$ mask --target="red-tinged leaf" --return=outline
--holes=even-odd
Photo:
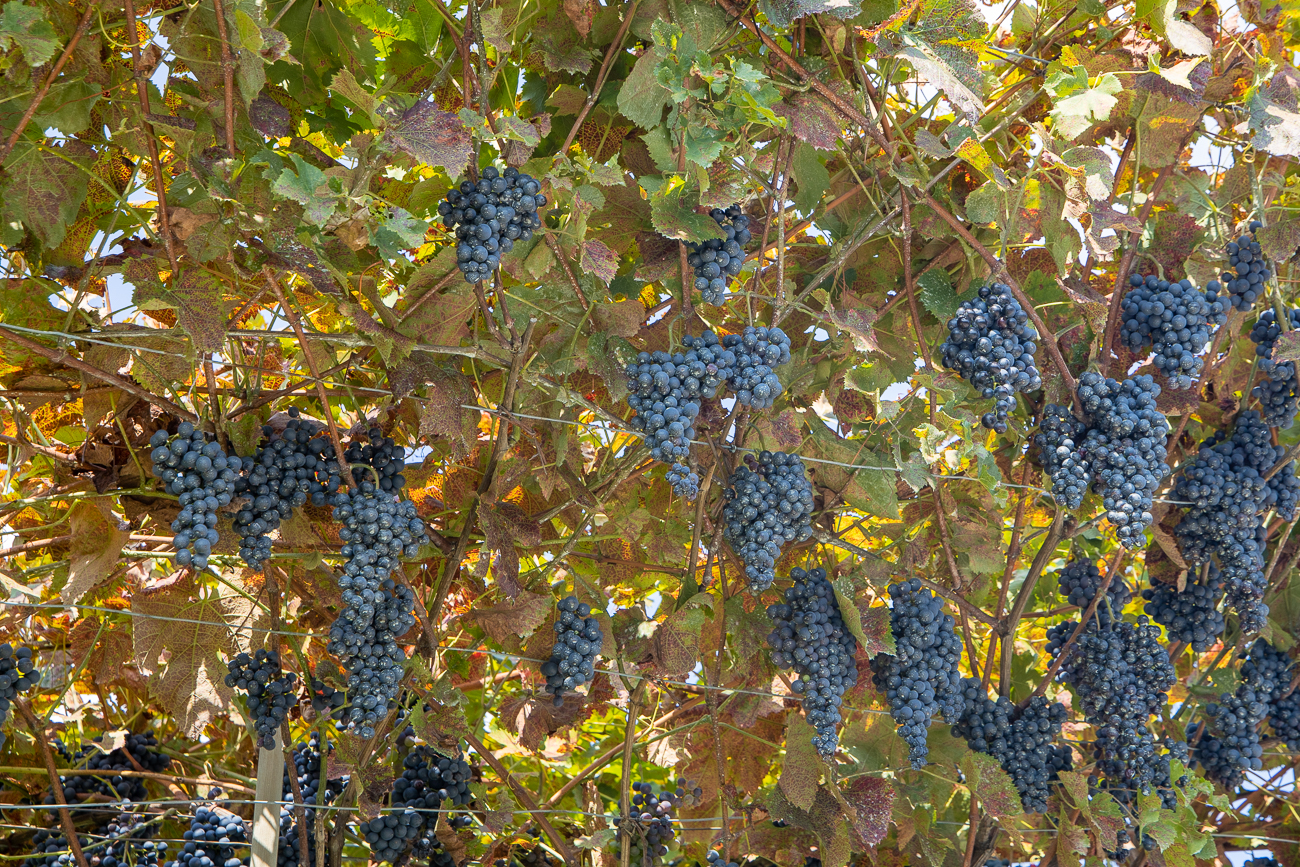
[[[961,765],[968,784],[978,797],[981,804],[987,812],[1000,819],[1014,818],[1023,814],[1024,810],[1014,783],[994,758],[983,753],[971,751],[962,758]]]
[[[841,133],[842,123],[836,110],[821,97],[809,92],[797,92],[773,107],[774,113],[787,119],[789,131],[802,141],[821,150],[835,150]]]
[[[600,303],[592,310],[592,318],[598,328],[602,331],[622,337],[631,338],[638,334],[646,317],[645,306],[637,299],[631,299],[620,302]]]
[[[693,669],[699,657],[701,634],[708,615],[701,605],[689,603],[669,616],[653,634],[652,649],[655,665],[665,675],[684,675]],[[691,600],[712,601],[710,594],[700,593]]]
[[[892,781],[870,776],[859,776],[851,780],[842,790],[841,794],[853,810],[850,818],[857,833],[866,847],[874,848],[884,839],[888,832],[895,793]]]
[[[502,504],[496,507],[485,502],[480,502],[477,511],[479,522],[485,537],[485,547],[490,550],[492,556],[481,556],[478,571],[483,578],[490,564],[496,584],[508,596],[512,598],[518,595],[522,589],[518,582],[519,570],[519,555],[515,548],[515,523],[505,514],[504,507],[513,504]]]
[[[3,165],[10,181],[3,188],[4,209],[15,217],[47,247],[57,247],[64,239],[67,229],[75,219],[87,195],[89,171],[95,157],[90,148],[78,142],[53,147],[20,141]]]
[[[612,282],[617,273],[618,263],[618,256],[600,240],[589,239],[582,244],[581,261],[581,267],[583,271],[596,277],[607,285]]]
[[[451,176],[457,176],[467,165],[472,154],[472,144],[470,132],[456,114],[440,110],[433,102],[422,101],[409,108],[390,128],[388,134],[396,146],[427,165],[444,167]]]
[[[800,712],[796,710],[789,715],[786,728],[786,752],[778,785],[792,804],[802,810],[807,811],[812,809],[817,793],[823,763],[811,741],[818,734],[813,727],[807,723]]]
[[[585,39],[591,31],[595,12],[595,3],[591,0],[563,0],[564,12],[581,36]]]
[[[502,702],[498,717],[505,730],[515,733],[518,737],[521,745],[530,750],[537,750],[549,736],[568,726],[576,724],[588,718],[594,711],[599,709],[614,696],[607,677],[598,674],[588,695],[568,694],[559,708],[555,707],[551,696],[543,694],[537,697],[520,697]]]
[[[439,367],[428,372],[429,396],[420,415],[419,428],[420,435],[445,437],[451,443],[453,455],[461,458],[469,452],[477,438],[478,410],[465,408],[475,406],[477,400],[472,381],[454,369]]]
[[[218,278],[205,270],[191,268],[183,271],[173,290],[178,302],[178,323],[190,336],[196,351],[203,353],[220,352],[223,347],[228,310],[224,302],[221,283]]]
[[[488,607],[475,606],[469,615],[498,644],[518,644],[517,639],[526,638],[545,622],[554,605],[551,597],[524,591],[514,598]]]
[[[858,352],[879,352],[880,348],[874,332],[874,325],[878,317],[876,311],[863,303],[849,292],[845,292],[841,300],[841,305],[828,311],[828,319],[849,333]]]
[[[72,539],[69,545],[68,578],[61,595],[64,602],[74,604],[111,575],[121,556],[121,550],[130,539],[130,528],[112,513],[105,500],[78,500],[70,510],[69,529]]]

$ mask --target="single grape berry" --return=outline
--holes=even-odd
[[[1253,221],[1248,225],[1249,235],[1243,233],[1240,237],[1226,245],[1228,269],[1223,272],[1219,281],[1208,281],[1206,291],[1225,292],[1233,309],[1248,310],[1265,291],[1267,282],[1272,274],[1270,265],[1255,236],[1262,223],[1258,221]]]
[[[249,712],[254,716],[254,726],[260,748],[268,750],[275,748],[275,735],[291,707],[296,704],[296,673],[282,672],[278,652],[258,649],[253,657],[241,652],[227,663],[229,671],[225,679],[226,685],[246,693]]]
[[[1188,389],[1199,375],[1203,365],[1200,355],[1210,341],[1211,331],[1226,321],[1227,303],[1219,299],[1216,291],[1200,291],[1187,279],[1172,283],[1151,275],[1131,274],[1129,288],[1122,300],[1122,320],[1120,337],[1129,348],[1137,352],[1153,346],[1155,367],[1166,377],[1170,389]]]
[[[994,411],[984,414],[981,420],[984,427],[1004,433],[1008,414],[1015,405],[1015,394],[1036,391],[1043,384],[1033,357],[1037,347],[1038,334],[1009,286],[995,283],[979,288],[977,300],[964,302],[947,324],[950,337],[940,346],[944,367],[955,371],[988,398],[995,399]]]
[[[744,247],[751,240],[750,221],[737,204],[724,209],[714,209],[709,213],[725,234],[725,238],[715,238],[699,243],[691,242],[687,244],[688,251],[687,264],[695,270],[695,288],[701,292],[703,302],[717,306],[722,306],[728,282],[742,271],[745,259]]]
[[[227,456],[218,442],[207,440],[207,435],[188,422],[182,422],[175,437],[170,437],[161,429],[150,438],[152,471],[164,484],[166,492],[177,496],[181,511],[171,525],[176,564],[202,570],[206,568],[213,547],[220,540],[217,528],[218,510],[230,505],[240,487],[240,474],[245,467],[239,456]]]
[[[768,588],[775,579],[775,565],[784,544],[803,541],[811,536],[811,517],[814,503],[812,487],[799,456],[779,452],[763,451],[756,456],[749,455],[730,476],[725,496],[723,536],[744,565],[751,592],[758,593]]]
[[[555,707],[563,706],[563,695],[592,680],[595,673],[594,666],[599,657],[604,635],[598,622],[590,616],[591,610],[587,604],[579,602],[575,596],[569,595],[558,603],[558,616],[554,626],[556,637],[550,658],[541,665],[541,672],[547,678],[546,692],[553,695]]]
[[[491,273],[500,263],[501,256],[511,250],[515,242],[527,242],[542,223],[536,211],[548,203],[538,181],[512,167],[500,171],[489,165],[477,182],[467,180],[449,192],[438,208],[444,227],[455,234],[457,263],[467,282],[476,283],[489,279]]]
[[[816,731],[813,744],[824,757],[834,755],[838,742],[837,726],[841,720],[840,708],[843,694],[857,683],[858,671],[855,660],[857,641],[845,625],[831,584],[824,570],[819,568],[809,572],[795,567],[790,574],[793,584],[784,594],[784,602],[769,606],[767,612],[775,627],[767,639],[772,651],[772,662],[780,668],[792,668],[800,675],[793,685],[794,693],[801,695],[806,718]]]
[[[874,688],[886,696],[900,735],[907,744],[912,768],[921,768],[928,762],[927,731],[933,717],[940,712],[948,723],[958,722],[964,709],[964,688],[959,668],[962,645],[955,633],[953,617],[943,612],[943,601],[914,578],[888,587],[891,599],[890,622],[897,649],[896,655],[878,654],[871,659]]]

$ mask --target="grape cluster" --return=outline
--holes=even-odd
[[[335,688],[324,682],[313,678],[311,682],[310,702],[313,709],[318,715],[328,715],[337,720],[342,720],[346,698],[344,691]]]
[[[631,864],[647,867],[668,853],[668,844],[677,836],[674,820],[676,807],[685,794],[685,781],[680,780],[676,791],[664,791],[656,796],[651,783],[635,782],[631,784],[631,819],[634,830],[631,842]],[[614,839],[621,841],[621,828]]]
[[[1046,404],[1042,414],[1039,431],[1033,439],[1039,451],[1040,463],[1051,479],[1053,496],[1069,509],[1080,508],[1092,477],[1091,465],[1081,450],[1088,430],[1087,425],[1075,418],[1068,408],[1055,404]]]
[[[536,210],[547,205],[547,197],[541,193],[538,181],[510,166],[502,171],[490,166],[485,168],[477,183],[467,180],[449,192],[438,208],[444,227],[455,234],[458,266],[468,283],[477,283],[487,279],[500,262],[501,255],[510,251],[516,241],[527,242],[542,224]]]
[[[353,487],[333,495],[334,517],[340,523],[341,555],[347,558],[340,581],[344,606],[331,628],[328,648],[349,672],[347,725],[364,737],[374,737],[374,724],[384,715],[397,694],[406,654],[396,640],[415,624],[413,590],[391,578],[402,557],[413,557],[428,535],[412,501],[396,497],[403,484],[404,450],[376,429],[372,429],[367,444],[350,443],[347,451],[353,471]]]
[[[4,726],[11,704],[20,692],[26,692],[39,683],[41,674],[34,666],[32,650],[26,647],[14,647],[8,643],[0,644],[0,727]]]
[[[241,858],[235,853],[246,848],[249,842],[248,830],[244,820],[239,816],[219,808],[215,804],[197,806],[188,830],[183,833],[184,842],[181,847],[176,860],[168,863],[168,867],[246,867],[247,857]]]
[[[793,685],[794,693],[802,695],[807,720],[817,732],[812,743],[822,756],[834,755],[838,742],[837,726],[841,719],[840,708],[843,694],[857,683],[858,673],[855,658],[858,642],[844,624],[834,590],[823,569],[817,568],[809,572],[797,567],[789,574],[794,584],[784,592],[784,602],[770,605],[766,611],[776,627],[766,638],[772,649],[772,662],[780,668],[792,668],[800,675]]]
[[[545,691],[554,696],[554,704],[558,707],[563,705],[563,695],[594,678],[594,666],[599,657],[603,641],[602,630],[595,618],[590,617],[591,607],[571,595],[558,602],[558,616],[554,626],[556,636],[550,658],[541,665],[541,672],[547,679]]]
[[[315,809],[322,801],[320,788],[321,764],[320,739],[318,731],[313,731],[307,743],[295,743],[292,752],[292,766],[286,764],[282,778],[282,802],[279,815],[279,842],[277,850],[278,867],[312,867],[315,863],[316,844],[314,832]],[[307,833],[308,853],[306,859],[301,856],[301,841],[291,773],[296,780],[303,797],[303,819]],[[343,779],[326,780],[324,803],[329,803],[343,791],[347,780]]]
[[[1130,288],[1122,300],[1121,340],[1134,352],[1153,345],[1155,366],[1167,379],[1170,388],[1189,389],[1203,367],[1203,360],[1199,356],[1209,342],[1212,328],[1222,325],[1226,320],[1227,304],[1218,299],[1216,291],[1200,291],[1187,279],[1172,283],[1151,275],[1144,277],[1134,274],[1130,278]]]
[[[1225,629],[1225,617],[1216,607],[1224,585],[1218,568],[1211,563],[1204,577],[1198,575],[1194,581],[1189,581],[1180,593],[1175,585],[1155,582],[1141,594],[1146,601],[1144,610],[1151,619],[1163,626],[1171,639],[1187,643],[1198,653],[1206,650],[1216,642]]]
[[[1058,589],[1071,605],[1078,607],[1081,611],[1088,609],[1105,579],[1091,560],[1077,559],[1068,563],[1058,574]],[[1115,577],[1107,588],[1106,598],[1098,604],[1094,614],[1095,622],[1102,627],[1107,626],[1120,617],[1131,596],[1129,589],[1123,581]]]
[[[695,288],[701,291],[703,302],[717,306],[722,306],[729,278],[738,275],[743,267],[745,259],[744,247],[751,240],[750,221],[737,204],[724,209],[714,209],[709,213],[725,234],[725,238],[708,240],[700,243],[689,242],[687,262],[695,271]]]
[[[963,683],[964,712],[952,728],[954,736],[963,737],[972,749],[993,756],[1012,779],[1026,811],[1039,813],[1047,811],[1048,786],[1060,771],[1072,769],[1073,756],[1068,746],[1054,744],[1069,713],[1061,703],[1049,703],[1044,696],[1034,696],[1017,717],[1015,705],[1005,695],[991,700],[979,678],[967,678]]]
[[[337,492],[340,485],[335,449],[319,427],[301,418],[297,407],[288,410],[290,419],[280,437],[259,448],[253,458],[245,462],[245,472],[239,481],[237,492],[250,498],[234,517],[234,528],[241,536],[240,556],[250,567],[257,568],[271,555],[270,533],[292,514],[293,509],[310,501],[315,506],[325,506],[329,495]],[[263,436],[271,437],[273,428],[264,425]]]
[[[1292,426],[1300,404],[1300,380],[1295,362],[1274,360],[1272,356],[1276,341],[1282,332],[1273,309],[1263,311],[1251,331],[1250,337],[1255,344],[1259,370],[1267,378],[1256,384],[1251,393],[1260,403],[1264,421],[1270,426],[1286,429]],[[1300,328],[1300,309],[1291,309],[1288,313],[1290,331]]]
[[[730,476],[725,496],[723,536],[744,565],[751,592],[758,593],[767,589],[775,579],[775,565],[784,543],[804,541],[811,536],[811,518],[814,504],[812,486],[797,455],[764,451],[755,456],[748,455]]]
[[[181,511],[172,524],[176,564],[201,570],[206,568],[212,548],[219,540],[217,528],[218,510],[229,505],[239,489],[243,463],[238,456],[227,456],[219,443],[207,439],[206,435],[188,422],[182,422],[175,437],[169,437],[165,430],[156,431],[150,439],[152,471],[164,484],[165,492],[178,496]]]
[[[962,645],[955,633],[953,617],[943,612],[943,601],[914,578],[888,587],[892,603],[890,615],[891,628],[896,644],[896,655],[878,654],[871,660],[875,689],[886,696],[900,735],[908,743],[911,766],[918,769],[926,764],[928,753],[926,736],[932,717],[939,712],[949,724],[959,720],[964,709],[964,689],[959,667]]]
[[[1188,741],[1193,744],[1192,758],[1205,769],[1207,779],[1218,783],[1228,790],[1234,790],[1243,782],[1246,770],[1262,770],[1262,747],[1260,741],[1259,724],[1268,716],[1269,706],[1255,690],[1243,683],[1235,692],[1221,694],[1219,703],[1210,703],[1205,707],[1205,723],[1191,723],[1188,728]]]
[[[474,771],[464,760],[439,755],[428,747],[420,745],[404,758],[402,775],[394,782],[390,799],[391,812],[363,823],[359,830],[370,846],[374,861],[393,863],[409,848],[415,845],[427,829],[432,829],[444,801],[449,800],[456,806],[466,805],[474,799],[468,787]]]
[[[740,867],[738,862],[728,860],[723,853],[716,850],[710,849],[706,856],[706,860],[708,867]]]
[[[1228,242],[1226,249],[1229,261],[1229,268],[1221,274],[1220,281],[1208,281],[1207,291],[1226,291],[1232,308],[1247,311],[1265,291],[1267,281],[1271,275],[1271,268],[1255,236],[1257,230],[1262,227],[1261,221],[1252,221],[1249,225],[1249,236],[1243,233],[1237,240]]]
[[[979,288],[978,299],[962,303],[953,318],[948,321],[949,338],[940,346],[943,364],[981,391],[983,398],[995,398],[994,411],[984,414],[981,420],[984,427],[1003,433],[1007,430],[1006,417],[1015,404],[1015,394],[1035,391],[1041,387],[1042,381],[1034,360],[1038,336],[1026,313],[1007,285],[995,283]]]
[[[154,773],[168,769],[171,761],[168,756],[153,749],[159,744],[151,733],[127,734],[124,746],[106,752],[98,747],[87,746],[71,753],[60,742],[57,746],[67,759],[76,767],[98,772],[94,775],[78,775],[59,778],[67,804],[76,804],[85,797],[101,796],[114,801],[139,801],[148,796],[141,778],[121,776],[118,772],[140,768]],[[49,805],[57,803],[51,790],[47,790],[43,803]],[[102,741],[102,735],[93,739],[96,744]]]
[[[782,384],[772,369],[788,362],[791,358],[789,337],[778,327],[749,326],[740,334],[725,335],[722,342],[723,346],[734,353],[734,361],[728,368],[727,382],[740,404],[758,409],[771,407],[782,391]]]
[[[82,846],[91,867],[158,867],[165,862],[169,844],[162,841],[155,842],[148,839],[152,834],[153,825],[146,825],[145,815],[123,811],[108,825],[104,832],[109,839]]]
[[[1274,647],[1263,639],[1256,639],[1241,667],[1242,684],[1254,691],[1260,701],[1268,705],[1267,720],[1275,735],[1292,749],[1300,748],[1300,694],[1291,690],[1296,668],[1288,654]]]
[[[259,648],[253,658],[246,653],[240,653],[228,662],[228,673],[225,678],[226,685],[246,692],[249,712],[254,716],[254,728],[257,733],[259,747],[268,750],[275,748],[275,735],[286,717],[289,709],[296,703],[296,687],[297,675],[293,672],[282,672],[279,653]]]
[[[22,867],[75,867],[76,862],[70,851],[68,841],[64,833],[45,829],[38,829],[33,837],[31,855],[22,862]],[[86,841],[81,839],[83,846]]]
[[[1196,567],[1210,562],[1218,567],[1225,586],[1227,603],[1240,614],[1243,631],[1249,634],[1263,628],[1269,608],[1261,601],[1265,592],[1263,518],[1271,509],[1287,520],[1295,518],[1299,489],[1290,463],[1268,480],[1263,477],[1284,454],[1284,448],[1272,445],[1270,431],[1257,412],[1249,411],[1241,413],[1230,437],[1221,431],[1201,444],[1195,458],[1180,467],[1173,498],[1190,504],[1173,532],[1185,561]]]
[[[1125,547],[1135,548],[1145,544],[1145,529],[1152,521],[1153,494],[1167,473],[1165,440],[1169,432],[1168,422],[1155,406],[1160,388],[1149,375],[1140,376],[1119,382],[1089,371],[1079,376],[1077,394],[1086,421],[1075,419],[1068,408],[1051,403],[1046,407],[1037,441],[1043,465],[1053,480],[1054,491],[1069,509],[1082,503],[1085,479],[1102,500],[1107,516]]]

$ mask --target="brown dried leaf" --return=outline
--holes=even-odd
[[[597,304],[592,312],[593,319],[597,328],[608,333],[627,338],[633,337],[639,332],[646,315],[646,309],[638,299],[630,299],[620,302],[613,302]]]
[[[429,372],[429,397],[420,418],[419,431],[421,436],[444,436],[451,442],[454,457],[458,459],[467,455],[477,437],[478,411],[463,407],[476,405],[476,397],[472,381],[467,377],[454,370],[439,368]]]
[[[526,638],[545,622],[552,610],[553,602],[549,596],[524,591],[515,597],[492,606],[484,607],[475,606],[469,615],[497,644],[516,643],[517,638]]]
[[[68,579],[61,596],[64,602],[74,604],[110,576],[120,557],[121,548],[130,540],[130,528],[110,511],[105,500],[79,500],[70,509],[69,528],[72,538],[69,547]]]
[[[409,108],[390,128],[388,134],[396,146],[427,165],[444,167],[451,176],[456,177],[466,166],[472,154],[472,143],[470,133],[457,115],[440,110],[433,102],[422,101]]]
[[[788,120],[790,131],[800,140],[822,150],[832,150],[836,148],[841,129],[837,114],[830,104],[820,97],[808,92],[797,92],[772,108],[775,113]]]

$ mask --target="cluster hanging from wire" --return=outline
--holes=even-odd
[[[702,301],[720,307],[723,303],[729,281],[741,272],[745,259],[745,247],[751,239],[750,221],[738,205],[732,205],[725,209],[714,208],[709,214],[725,235],[721,238],[712,238],[702,242],[688,242],[687,264],[693,269],[695,277],[694,287],[701,292]]]
[[[758,593],[769,588],[775,579],[775,566],[784,545],[804,541],[811,536],[811,520],[814,504],[813,490],[800,458],[790,453],[763,451],[756,455],[747,455],[728,478],[723,515],[723,537],[743,563],[751,592]]]

